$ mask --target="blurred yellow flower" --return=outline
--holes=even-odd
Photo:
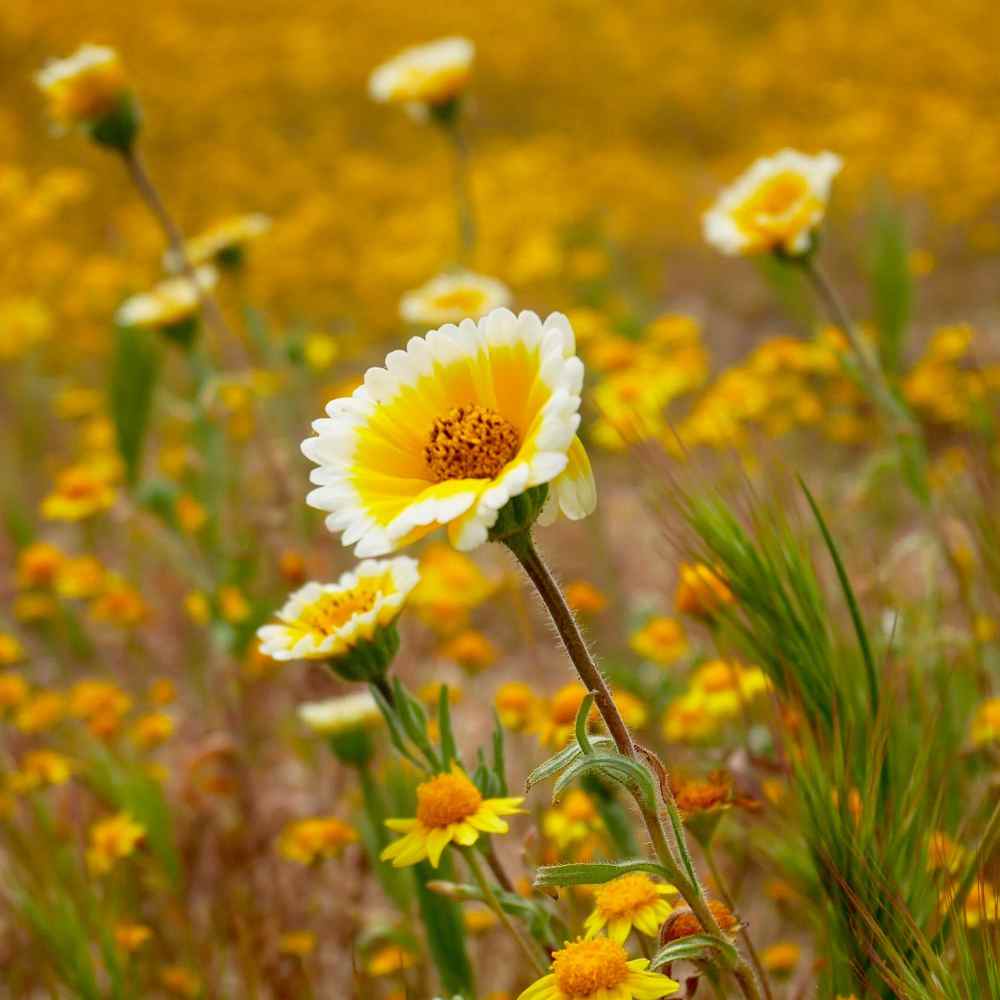
[[[136,951],[152,938],[152,931],[148,926],[136,923],[123,922],[115,925],[114,930],[115,941],[122,950],[128,953],[132,953]]]
[[[168,740],[174,732],[175,726],[174,718],[163,712],[156,711],[141,716],[133,724],[131,730],[131,738],[138,746],[147,749],[157,746]]]
[[[172,992],[187,998],[194,998],[200,995],[202,987],[201,980],[192,970],[180,965],[169,965],[160,970],[159,979],[162,986]]]
[[[694,564],[682,564],[679,569],[679,579],[675,596],[675,605],[678,612],[692,616],[709,618],[715,615],[721,607],[731,604],[734,599],[732,592],[726,583],[716,571],[701,563]]]
[[[337,857],[346,846],[358,840],[358,832],[352,827],[335,816],[311,818],[294,822],[285,827],[278,839],[277,850],[285,859],[304,865],[311,865],[323,860]]]
[[[688,648],[687,639],[682,625],[674,619],[660,616],[650,619],[643,628],[630,638],[630,645],[641,657],[666,666],[673,663],[685,655]]]
[[[105,582],[105,569],[94,556],[82,555],[82,556],[66,558],[61,562],[56,575],[55,587],[58,594],[62,597],[70,599],[89,599],[99,593]]]
[[[970,738],[974,746],[981,746],[991,743],[1000,742],[1000,697],[985,700],[977,709],[970,724]]]
[[[492,665],[497,659],[497,650],[487,637],[477,630],[466,629],[448,640],[440,649],[441,655],[453,661],[470,673],[476,673]]]
[[[313,331],[306,334],[303,341],[303,357],[309,368],[316,372],[324,371],[334,363],[340,354],[340,348],[336,337],[324,331]]]
[[[404,969],[411,968],[416,964],[417,958],[412,952],[394,944],[390,944],[377,949],[369,958],[366,964],[368,975],[375,977],[382,977],[392,975]]]
[[[196,266],[216,264],[225,267],[237,265],[241,262],[246,244],[267,232],[272,225],[269,216],[259,213],[252,213],[234,217],[221,221],[185,243],[185,253],[190,264]],[[181,261],[173,250],[168,250],[164,256],[164,263],[169,271],[182,271]]]
[[[437,775],[417,786],[417,815],[413,818],[386,820],[386,826],[405,835],[388,846],[381,854],[381,859],[391,861],[394,867],[410,866],[427,858],[435,869],[446,846],[451,843],[466,847],[473,845],[482,834],[505,834],[510,826],[500,817],[519,813],[523,797],[484,798],[478,789],[456,764],[450,772]]]
[[[801,958],[801,948],[795,942],[780,942],[765,948],[761,955],[761,963],[767,971],[779,977],[788,976],[797,968]]]
[[[87,44],[80,47],[76,53],[68,58],[50,61],[36,76],[36,82],[47,98],[49,112],[55,122],[64,128],[79,125],[91,125],[114,113],[128,93],[128,80],[117,53],[108,47]]]
[[[38,588],[50,586],[55,582],[58,572],[65,558],[61,550],[46,542],[37,542],[29,545],[20,551],[17,558],[16,579],[18,586],[24,588]]]
[[[607,597],[592,584],[584,580],[576,580],[568,583],[565,588],[566,599],[572,609],[577,613],[583,615],[596,615],[604,611],[608,603]]]
[[[220,615],[226,621],[232,624],[239,624],[247,620],[252,612],[252,608],[244,594],[237,586],[228,585],[219,589],[218,600]]]
[[[316,947],[316,936],[313,932],[306,930],[286,931],[278,939],[278,951],[282,954],[303,958],[313,953]]]
[[[539,711],[535,714],[532,727],[543,744],[553,749],[560,749],[572,735],[577,714],[587,693],[582,684],[578,682],[570,682],[562,687],[553,695],[539,706]],[[593,707],[588,720],[590,725],[598,718],[596,707]]]
[[[707,241],[724,253],[732,255],[779,251],[791,255],[802,255],[810,249],[813,232],[823,219],[832,181],[843,165],[840,158],[828,151],[811,157],[791,149],[785,149],[771,157],[759,159],[736,181],[721,193],[713,206],[704,216],[704,234]]]
[[[0,665],[10,665],[19,662],[23,657],[24,653],[22,645],[16,637],[4,632],[0,632]]]
[[[402,297],[399,310],[401,318],[408,323],[425,327],[436,327],[446,323],[458,323],[467,318],[476,320],[497,308],[509,306],[511,299],[510,290],[496,279],[466,271],[454,271],[439,275],[423,286],[407,293]]]
[[[22,703],[15,717],[15,726],[23,732],[33,733],[43,731],[58,723],[64,718],[66,711],[65,697],[55,691],[39,690]]]
[[[649,937],[656,937],[659,933],[660,926],[672,910],[672,906],[664,897],[677,895],[677,890],[673,886],[655,881],[646,874],[639,873],[621,876],[596,887],[594,895],[595,905],[584,925],[587,937],[592,938],[605,931],[610,939],[623,945],[633,928]]]
[[[19,673],[12,671],[0,672],[0,712],[20,706],[28,696],[29,688],[27,682]]]
[[[51,520],[77,521],[93,516],[112,507],[116,499],[116,493],[108,478],[105,470],[86,464],[69,466],[58,475],[54,490],[42,500],[41,513],[44,518]]]
[[[19,769],[11,775],[10,788],[16,793],[21,793],[45,786],[64,785],[71,777],[75,768],[73,761],[61,753],[46,749],[38,749],[26,753],[21,760]]]
[[[497,690],[494,699],[496,710],[502,725],[508,729],[517,730],[525,728],[529,723],[538,707],[538,698],[532,687],[525,683],[516,681],[503,683]]]
[[[443,543],[432,543],[424,550],[420,558],[420,580],[412,592],[410,601],[425,622],[440,631],[449,632],[464,624],[470,611],[479,606],[497,591],[498,583],[489,579],[471,558]]]
[[[118,861],[130,856],[144,839],[146,835],[145,828],[124,811],[99,821],[92,825],[89,832],[89,846],[87,852],[87,865],[92,874],[99,875],[107,874]]]
[[[94,620],[122,628],[133,628],[143,623],[148,618],[148,607],[139,592],[130,584],[116,575],[112,574],[107,578],[105,589],[93,601],[90,606],[90,614]]]
[[[369,80],[369,93],[372,98],[381,103],[393,103],[439,105],[452,101],[463,92],[470,78],[475,50],[471,41],[460,37],[449,37],[427,44],[407,49],[375,70]]]
[[[195,282],[184,276],[170,278],[161,282],[149,292],[133,296],[125,301],[116,313],[116,321],[123,326],[159,330],[180,335],[185,340],[188,335],[188,327],[196,317],[200,306],[200,289],[204,291],[212,289],[217,282],[216,270],[208,266],[202,266],[195,272]]]
[[[560,510],[573,520],[587,516],[595,507],[596,495],[589,460],[577,436],[583,367],[575,355],[573,332],[564,316],[555,313],[543,322],[535,313],[497,309],[475,324],[470,319],[409,340],[406,349],[388,355],[386,368],[371,368],[351,398],[334,400],[327,406],[328,418],[313,422],[317,436],[303,442],[303,452],[316,464],[309,504],[330,513],[325,523],[361,556],[380,555],[404,547],[439,527],[447,526],[450,543],[462,551],[483,545],[509,499],[546,484],[551,495],[542,519],[547,523]]]

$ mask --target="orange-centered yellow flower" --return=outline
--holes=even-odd
[[[146,829],[126,813],[123,812],[97,822],[91,827],[89,835],[90,844],[87,853],[87,865],[91,872],[97,875],[107,874],[118,860],[128,857],[146,836]]]
[[[310,476],[317,487],[309,494],[308,503],[330,513],[325,523],[361,556],[381,555],[398,549],[444,525],[455,548],[468,551],[484,543],[507,501],[535,487],[549,484],[549,501],[541,521],[551,521],[558,509],[574,520],[588,515],[597,502],[589,458],[576,435],[584,366],[575,355],[573,331],[565,317],[554,313],[543,322],[535,313],[497,309],[476,323],[468,319],[411,339],[405,349],[391,352],[384,368],[371,368],[351,397],[332,401],[327,408],[328,418],[313,423],[317,436],[304,441],[302,451],[318,466]]]
[[[520,995],[518,1000],[659,1000],[677,990],[679,984],[660,973],[646,971],[650,962],[645,958],[630,960],[623,946],[607,937],[568,943],[554,954],[551,973],[537,981]]]
[[[508,832],[509,826],[501,817],[521,812],[522,797],[484,799],[480,791],[456,764],[450,772],[439,774],[417,787],[417,814],[415,818],[386,819],[386,827],[406,834],[382,851],[382,860],[390,860],[395,867],[409,866],[428,858],[433,867],[437,867],[444,848],[451,842],[465,847],[474,844],[482,833],[501,834]]]
[[[676,889],[670,885],[656,882],[646,874],[638,873],[625,875],[597,887],[595,894],[595,907],[584,923],[587,938],[594,938],[606,927],[608,937],[622,945],[634,926],[640,933],[652,937],[657,937],[661,925],[672,910],[672,905],[663,897],[676,894]]]
[[[76,125],[88,125],[99,121],[114,112],[128,92],[127,78],[117,53],[110,48],[88,44],[66,59],[50,61],[34,78],[48,100],[49,112],[57,125],[66,128]]]
[[[475,50],[471,41],[461,37],[450,37],[406,50],[374,71],[369,80],[369,93],[372,98],[381,103],[398,103],[424,105],[437,105],[444,104],[458,97],[465,88],[470,78]]]
[[[727,255],[737,255],[777,251],[800,256],[810,250],[813,232],[823,219],[832,181],[843,165],[840,158],[829,152],[809,156],[791,149],[784,149],[772,157],[759,159],[736,181],[723,191],[703,219],[705,240]]]

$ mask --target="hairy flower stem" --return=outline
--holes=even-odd
[[[145,162],[137,148],[133,144],[121,153],[127,172],[137,190],[164,233],[168,246],[178,263],[182,274],[193,284],[205,322],[213,329],[221,345],[230,344],[235,346],[245,367],[251,367],[251,360],[241,340],[229,326],[214,295],[201,285],[186,250],[183,233],[170,213],[146,166]],[[266,430],[261,428],[257,436],[263,458],[267,464],[281,511],[288,511],[293,500],[287,485],[287,478]]]
[[[570,658],[587,690],[594,694],[594,701],[620,754],[632,759],[638,759],[636,746],[604,678],[588,649],[573,615],[559,586],[535,547],[528,530],[503,539],[535,587],[548,610]],[[656,855],[672,881],[698,919],[707,934],[722,939],[723,934],[708,906],[700,885],[685,872],[669,845],[658,812],[639,802],[639,807]],[[763,1000],[753,970],[743,959],[731,970],[747,1000]],[[678,821],[673,826],[679,854],[689,857],[682,827]],[[661,794],[668,798],[667,809],[676,812],[668,782],[660,781]]]
[[[547,963],[536,946],[526,938],[512,918],[503,908],[481,865],[476,847],[462,849],[463,856],[486,903],[504,925],[538,973],[544,976],[548,971]]]
[[[472,203],[470,185],[470,149],[457,117],[448,124],[447,130],[455,152],[455,195],[457,207],[459,246],[459,261],[466,265],[470,264],[476,240],[476,227]]]

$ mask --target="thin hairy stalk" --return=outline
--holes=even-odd
[[[471,847],[463,849],[462,854],[473,877],[486,903],[504,925],[538,973],[543,976],[548,973],[548,967],[539,950],[523,934],[515,922],[502,906],[480,863],[476,848]]]
[[[712,845],[709,840],[703,847],[705,859],[718,891],[724,902],[731,911],[735,912],[735,901],[731,894],[718,866]],[[764,993],[766,1000],[774,1000],[769,980],[760,960],[751,938],[745,926],[741,923],[739,932]]]
[[[587,690],[593,693],[595,703],[620,753],[628,758],[637,759],[637,747],[602,675],[588,649],[573,615],[560,588],[535,548],[529,532],[506,537],[503,541],[515,556],[543,600],[570,658]],[[657,810],[638,802],[655,854],[708,935],[723,938],[721,930],[707,903],[696,877],[693,881],[678,862],[669,845]],[[747,1000],[763,1000],[752,969],[742,959],[732,972]],[[681,856],[688,855],[683,829],[678,823],[673,830]],[[672,799],[669,783],[660,778],[661,794],[670,807]]]
[[[476,240],[476,228],[470,189],[470,152],[468,143],[458,121],[454,120],[448,125],[448,131],[455,153],[455,194],[458,214],[459,258],[463,263],[470,263]]]
[[[170,250],[178,263],[181,273],[193,284],[203,316],[222,344],[233,345],[239,353],[243,364],[251,368],[251,360],[241,340],[229,326],[214,295],[199,282],[194,268],[187,253],[182,231],[167,208],[164,200],[152,179],[141,154],[135,146],[131,146],[121,154],[132,182],[162,230]],[[293,499],[287,485],[285,474],[272,445],[267,431],[261,428],[257,436],[262,455],[269,469],[281,510],[288,510]]]
[[[921,434],[911,414],[895,395],[888,384],[881,366],[859,334],[835,288],[813,255],[808,255],[800,260],[801,267],[827,311],[830,319],[844,334],[848,341],[866,386],[874,401],[885,413],[897,434],[919,439]]]

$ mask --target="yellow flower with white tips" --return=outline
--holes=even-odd
[[[391,60],[377,67],[369,79],[369,94],[376,102],[426,105],[440,105],[456,99],[466,87],[471,76],[475,49],[472,42],[463,37],[449,37],[427,44],[406,49]]]
[[[629,960],[628,954],[622,945],[608,938],[572,941],[554,953],[551,973],[538,980],[519,995],[518,1000],[659,1000],[674,993],[679,984],[661,973],[648,971],[649,960],[644,958]]]
[[[135,295],[126,300],[117,311],[116,320],[120,325],[146,329],[156,329],[167,330],[181,326],[193,320],[197,314],[200,304],[199,290],[210,290],[216,284],[217,274],[213,268],[204,265],[194,273],[197,285],[185,276],[168,279],[159,283],[149,292]]]
[[[50,114],[60,128],[92,124],[113,113],[128,93],[128,80],[117,52],[109,47],[85,44],[69,57],[48,62],[36,75],[35,81],[48,100]]]
[[[702,218],[705,240],[727,255],[741,255],[777,251],[799,256],[810,250],[813,232],[823,219],[833,179],[842,167],[842,160],[830,151],[810,156],[791,149],[784,149],[771,157],[758,159],[743,175],[721,193],[712,207]]]
[[[224,266],[238,263],[246,244],[268,231],[271,226],[271,219],[263,213],[251,213],[223,220],[185,243],[185,252],[188,262],[195,266],[206,264],[219,264]],[[168,250],[164,255],[164,263],[168,270],[180,271],[183,265],[175,250]]]
[[[257,630],[261,652],[277,660],[308,659],[331,659],[343,656],[360,644],[376,641],[379,630],[392,626],[418,579],[417,563],[407,556],[382,561],[370,560],[360,563],[354,570],[344,573],[336,583],[324,584],[310,581],[293,594],[277,613],[278,623],[265,625]]]
[[[381,722],[382,716],[373,696],[366,690],[358,692],[322,701],[308,702],[299,706],[298,715],[301,722],[314,733],[325,736],[334,736],[375,727]]]
[[[672,907],[665,897],[678,894],[672,885],[656,882],[646,874],[634,873],[625,875],[598,886],[595,892],[595,906],[584,925],[587,938],[594,938],[607,927],[607,937],[623,945],[633,927],[646,936],[656,937],[663,922],[672,911]]]
[[[301,449],[318,466],[310,476],[316,487],[307,497],[310,505],[330,513],[325,523],[361,556],[381,555],[404,547],[439,527],[447,526],[450,542],[461,551],[483,545],[506,502],[536,487],[549,485],[548,503],[540,518],[545,524],[560,511],[573,520],[587,516],[596,506],[596,492],[588,457],[577,435],[584,366],[575,354],[573,330],[563,314],[553,313],[544,322],[533,312],[514,313],[498,308],[476,323],[468,319],[411,339],[404,350],[390,352],[384,368],[371,368],[353,395],[327,404],[328,418],[313,423],[317,436],[306,440]]]
[[[400,315],[405,322],[426,327],[451,322],[458,322],[465,318],[477,319],[496,308],[509,306],[511,298],[510,291],[504,284],[496,279],[467,271],[459,271],[440,274],[421,287],[405,294],[400,303]]]
[[[484,798],[479,790],[458,766],[454,764],[449,772],[437,775],[417,786],[417,815],[413,818],[395,818],[386,820],[386,827],[406,835],[384,849],[380,859],[390,861],[395,868],[413,865],[427,859],[435,869],[446,846],[451,843],[466,847],[476,843],[481,834],[505,834],[510,826],[500,817],[520,813],[523,797]]]

